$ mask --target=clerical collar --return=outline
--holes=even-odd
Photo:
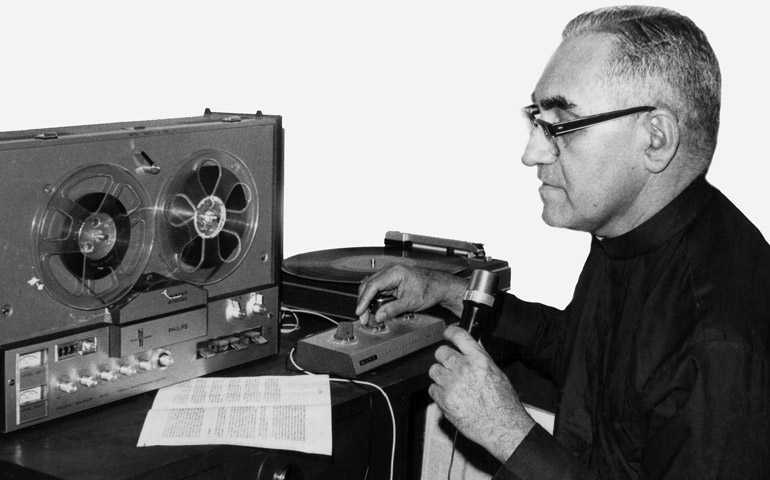
[[[631,258],[642,255],[654,249],[675,235],[690,224],[701,210],[710,202],[714,194],[714,187],[710,185],[703,175],[696,179],[668,204],[652,217],[631,231],[616,237],[600,239],[594,236],[595,240],[601,245],[610,258],[617,259]]]

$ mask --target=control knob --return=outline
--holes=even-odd
[[[226,319],[229,321],[236,320],[240,320],[246,318],[247,314],[245,310],[242,306],[239,300],[235,299],[229,299],[226,311]]]
[[[153,363],[150,359],[145,358],[138,360],[137,364],[139,368],[140,369],[144,371],[152,371],[154,366]]]
[[[60,381],[57,387],[59,391],[69,394],[76,392],[78,388],[76,383],[72,382],[68,377],[63,377]]]
[[[118,377],[117,373],[107,368],[101,370],[98,374],[98,377],[103,380],[110,382],[115,382],[118,378]]]
[[[89,388],[92,388],[98,385],[98,381],[94,376],[90,375],[84,375],[79,378],[78,382],[79,384]]]
[[[249,303],[249,310],[257,314],[261,315],[267,312],[267,308],[264,303],[264,296],[261,294],[253,294]]]
[[[157,362],[160,368],[166,368],[174,364],[174,359],[169,351],[164,351],[159,354],[157,358]]]
[[[136,366],[125,364],[124,365],[120,365],[118,368],[118,372],[122,375],[128,376],[132,376],[136,374],[137,372]]]

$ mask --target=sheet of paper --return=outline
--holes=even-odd
[[[535,421],[537,423],[552,435],[554,430],[555,424],[555,414],[551,412],[526,404],[523,404],[525,409]]]
[[[137,446],[173,445],[225,444],[289,450],[332,455],[331,399],[328,375],[300,376],[268,376],[225,378],[199,378],[160,389],[147,416]]]

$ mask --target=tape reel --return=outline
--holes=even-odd
[[[234,155],[218,150],[202,150],[181,161],[162,187],[154,207],[147,192],[133,175],[121,166],[109,164],[90,165],[72,171],[51,187],[49,200],[38,210],[33,225],[32,240],[34,265],[42,283],[51,295],[65,305],[82,310],[105,308],[117,302],[131,290],[144,274],[155,248],[168,269],[164,274],[191,284],[206,285],[218,282],[236,270],[247,255],[257,230],[259,206],[257,187],[246,165]]]
[[[238,158],[226,152],[217,150],[204,150],[195,153],[180,164],[175,172],[162,188],[157,209],[156,228],[161,254],[175,278],[197,285],[205,285],[217,282],[226,277],[238,267],[246,256],[256,233],[258,222],[259,204],[257,187],[246,165]]]
[[[51,188],[49,199],[34,218],[32,243],[35,267],[48,291],[58,300],[71,307],[86,310],[102,308],[118,300],[128,292],[141,275],[150,257],[153,234],[153,213],[148,195],[131,173],[119,166],[107,164],[97,164],[83,167],[70,173]]]

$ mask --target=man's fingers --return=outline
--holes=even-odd
[[[387,269],[365,279],[359,284],[358,291],[358,297],[355,314],[359,316],[363,315],[368,309],[370,304],[378,294],[388,294],[392,293],[397,289],[399,284],[403,281],[402,277],[392,271],[392,269]]]
[[[379,307],[375,314],[375,320],[379,323],[381,323],[387,319],[395,317],[405,312],[410,311],[408,303],[405,299],[397,299],[386,303]]]
[[[432,400],[437,403],[442,410],[443,400],[443,390],[440,386],[433,382],[428,389],[428,393]]]
[[[434,383],[441,384],[442,376],[442,372],[443,366],[437,363],[432,365],[429,369],[428,373],[429,377]]]
[[[370,279],[365,279],[359,286],[358,299],[355,314],[359,316],[363,315],[368,309],[371,302],[379,291],[378,289]]]
[[[465,330],[455,325],[451,325],[445,329],[444,338],[454,344],[460,352],[466,355],[472,355],[479,352],[484,352],[476,340]]]
[[[450,367],[450,365],[456,358],[459,355],[457,351],[450,347],[445,345],[440,345],[434,353],[434,357],[438,363],[446,367]]]

